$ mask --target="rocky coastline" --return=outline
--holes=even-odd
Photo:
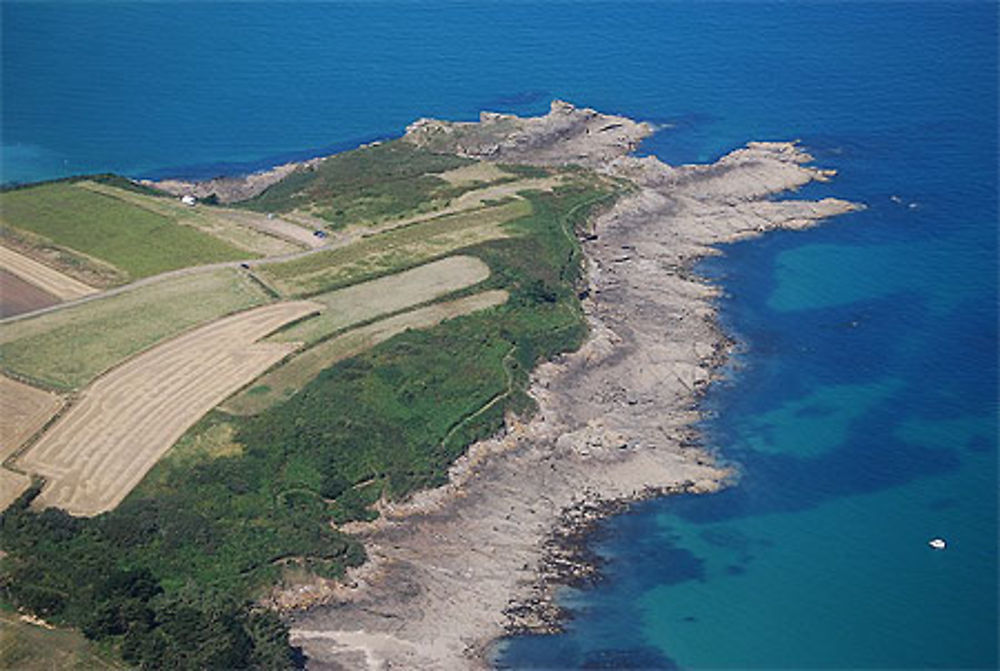
[[[555,101],[548,115],[528,119],[485,113],[477,124],[422,120],[411,125],[403,139],[417,145],[486,160],[546,165],[581,164],[612,177],[627,180],[635,187],[597,217],[583,240],[589,286],[581,293],[591,335],[581,349],[538,367],[531,380],[538,412],[526,423],[510,417],[503,435],[475,444],[451,468],[449,484],[400,503],[382,503],[379,520],[345,529],[361,535],[371,559],[338,584],[320,580],[275,592],[270,604],[286,611],[294,645],[302,646],[313,669],[485,668],[492,643],[508,634],[556,632],[566,615],[554,599],[560,585],[584,585],[598,576],[599,563],[588,549],[587,540],[600,521],[639,500],[665,495],[716,491],[734,477],[733,471],[718,463],[693,426],[702,417],[697,403],[735,345],[719,328],[714,301],[720,291],[693,272],[696,261],[719,252],[717,245],[764,234],[775,229],[802,229],[861,207],[843,200],[775,200],[773,196],[834,175],[809,165],[813,158],[793,143],[752,143],[707,166],[669,166],[652,157],[636,158],[629,154],[654,130],[649,125]]]

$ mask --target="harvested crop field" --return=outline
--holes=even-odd
[[[523,199],[500,205],[427,219],[360,240],[352,244],[291,261],[258,266],[260,275],[280,292],[290,296],[308,295],[343,286],[364,278],[377,276],[445,255],[452,251],[479,243],[513,235],[503,224],[531,214],[532,205]]]
[[[328,308],[318,315],[298,323],[271,336],[271,341],[311,343],[349,326],[436,299],[446,294],[471,286],[488,278],[490,273],[489,267],[476,257],[458,255],[449,257],[405,271],[316,296],[309,299],[323,304]]]
[[[31,485],[31,478],[25,475],[8,470],[0,466],[0,513],[4,510],[20,496]]]
[[[0,463],[19,449],[32,435],[42,428],[56,413],[62,405],[62,399],[56,394],[35,388],[4,376],[0,376]]]
[[[4,376],[0,376],[0,464],[10,457],[33,435],[42,428],[58,411],[62,406],[62,399],[55,394],[37,389]],[[0,512],[10,505],[30,484],[30,477],[0,467]]]
[[[25,281],[16,275],[0,268],[0,319],[11,316],[29,312],[61,303],[60,299]]]
[[[168,337],[225,315],[269,302],[271,298],[255,283],[235,269],[223,269],[171,278],[37,316],[32,316],[0,325],[0,360],[5,371],[47,387],[69,390],[81,387],[112,366]]]
[[[363,326],[321,343],[301,353],[259,379],[255,385],[226,402],[221,409],[232,414],[243,415],[257,414],[271,406],[288,399],[325,369],[342,360],[360,353],[408,329],[429,328],[445,320],[503,304],[508,300],[507,291],[493,290],[417,309]]]
[[[190,227],[177,224],[170,218],[105,194],[95,192],[75,183],[57,182],[28,187],[0,193],[0,205],[4,224],[39,235],[58,246],[68,247],[105,262],[125,272],[132,279],[154,275],[169,270],[212,262],[243,259],[252,255]]]
[[[285,323],[302,317],[322,306],[305,300],[268,305],[224,318],[147,351],[100,378],[83,393],[82,398],[17,461],[26,472],[41,474],[48,480],[36,502],[43,507],[56,506],[76,515],[92,516],[115,508],[179,437],[206,412],[295,349],[293,344],[255,342]]]
[[[8,248],[0,245],[0,268],[11,273],[60,300],[71,300],[95,293],[95,289],[79,281]]]

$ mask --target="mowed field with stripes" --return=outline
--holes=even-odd
[[[262,306],[212,323],[151,349],[104,375],[83,392],[82,398],[16,462],[23,470],[45,476],[48,482],[37,500],[41,506],[57,506],[75,515],[94,515],[114,508],[168,449],[202,415],[298,347],[293,343],[259,343],[255,342],[281,326],[316,311],[321,306],[306,300]]]

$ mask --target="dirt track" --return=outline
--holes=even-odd
[[[116,507],[176,440],[206,412],[296,348],[296,344],[254,343],[272,331],[321,307],[309,301],[282,302],[250,310],[197,329],[143,353],[97,380],[83,393],[83,397],[17,462],[27,472],[42,474],[49,480],[36,503],[43,507],[56,506],[76,515],[92,516]]]

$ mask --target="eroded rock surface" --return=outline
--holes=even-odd
[[[639,159],[627,156],[650,126],[554,102],[551,114],[533,120],[487,114],[478,125],[423,120],[410,126],[406,138],[429,147],[492,160],[540,164],[583,163],[608,174],[632,180],[638,188],[596,219],[584,245],[589,267],[589,295],[584,301],[592,336],[580,350],[540,367],[532,379],[539,412],[528,424],[511,422],[505,435],[476,445],[452,469],[450,485],[420,494],[408,503],[384,506],[382,519],[370,525],[357,525],[373,560],[353,573],[346,584],[318,590],[330,603],[291,615],[293,643],[304,647],[313,668],[459,669],[485,665],[484,652],[495,638],[514,631],[551,631],[559,626],[559,612],[551,598],[556,585],[588,580],[593,570],[579,537],[598,518],[644,497],[682,491],[707,492],[720,488],[729,476],[700,445],[692,424],[699,419],[696,401],[732,345],[717,327],[713,302],[718,290],[691,272],[695,261],[716,251],[712,245],[751,237],[776,228],[803,228],[858,207],[842,200],[776,201],[771,196],[833,175],[808,165],[811,157],[790,143],[752,143],[707,166],[668,166],[651,157]],[[278,604],[299,604],[306,591],[275,596]]]
[[[557,164],[570,162],[593,167],[602,166],[614,158],[632,152],[641,140],[653,132],[652,126],[619,116],[601,114],[592,109],[580,108],[563,101],[554,101],[547,116],[520,118],[513,115],[483,112],[479,122],[451,122],[428,119],[417,120],[407,128],[404,140],[433,151],[453,153],[472,158],[502,162],[538,164]]]
[[[239,176],[226,176],[200,181],[193,181],[178,179],[167,179],[158,181],[148,180],[140,180],[142,184],[179,197],[192,196],[200,200],[215,198],[219,203],[226,204],[246,200],[257,196],[268,188],[296,171],[310,169],[319,163],[323,158],[315,158],[307,161],[286,163],[270,169]]]

